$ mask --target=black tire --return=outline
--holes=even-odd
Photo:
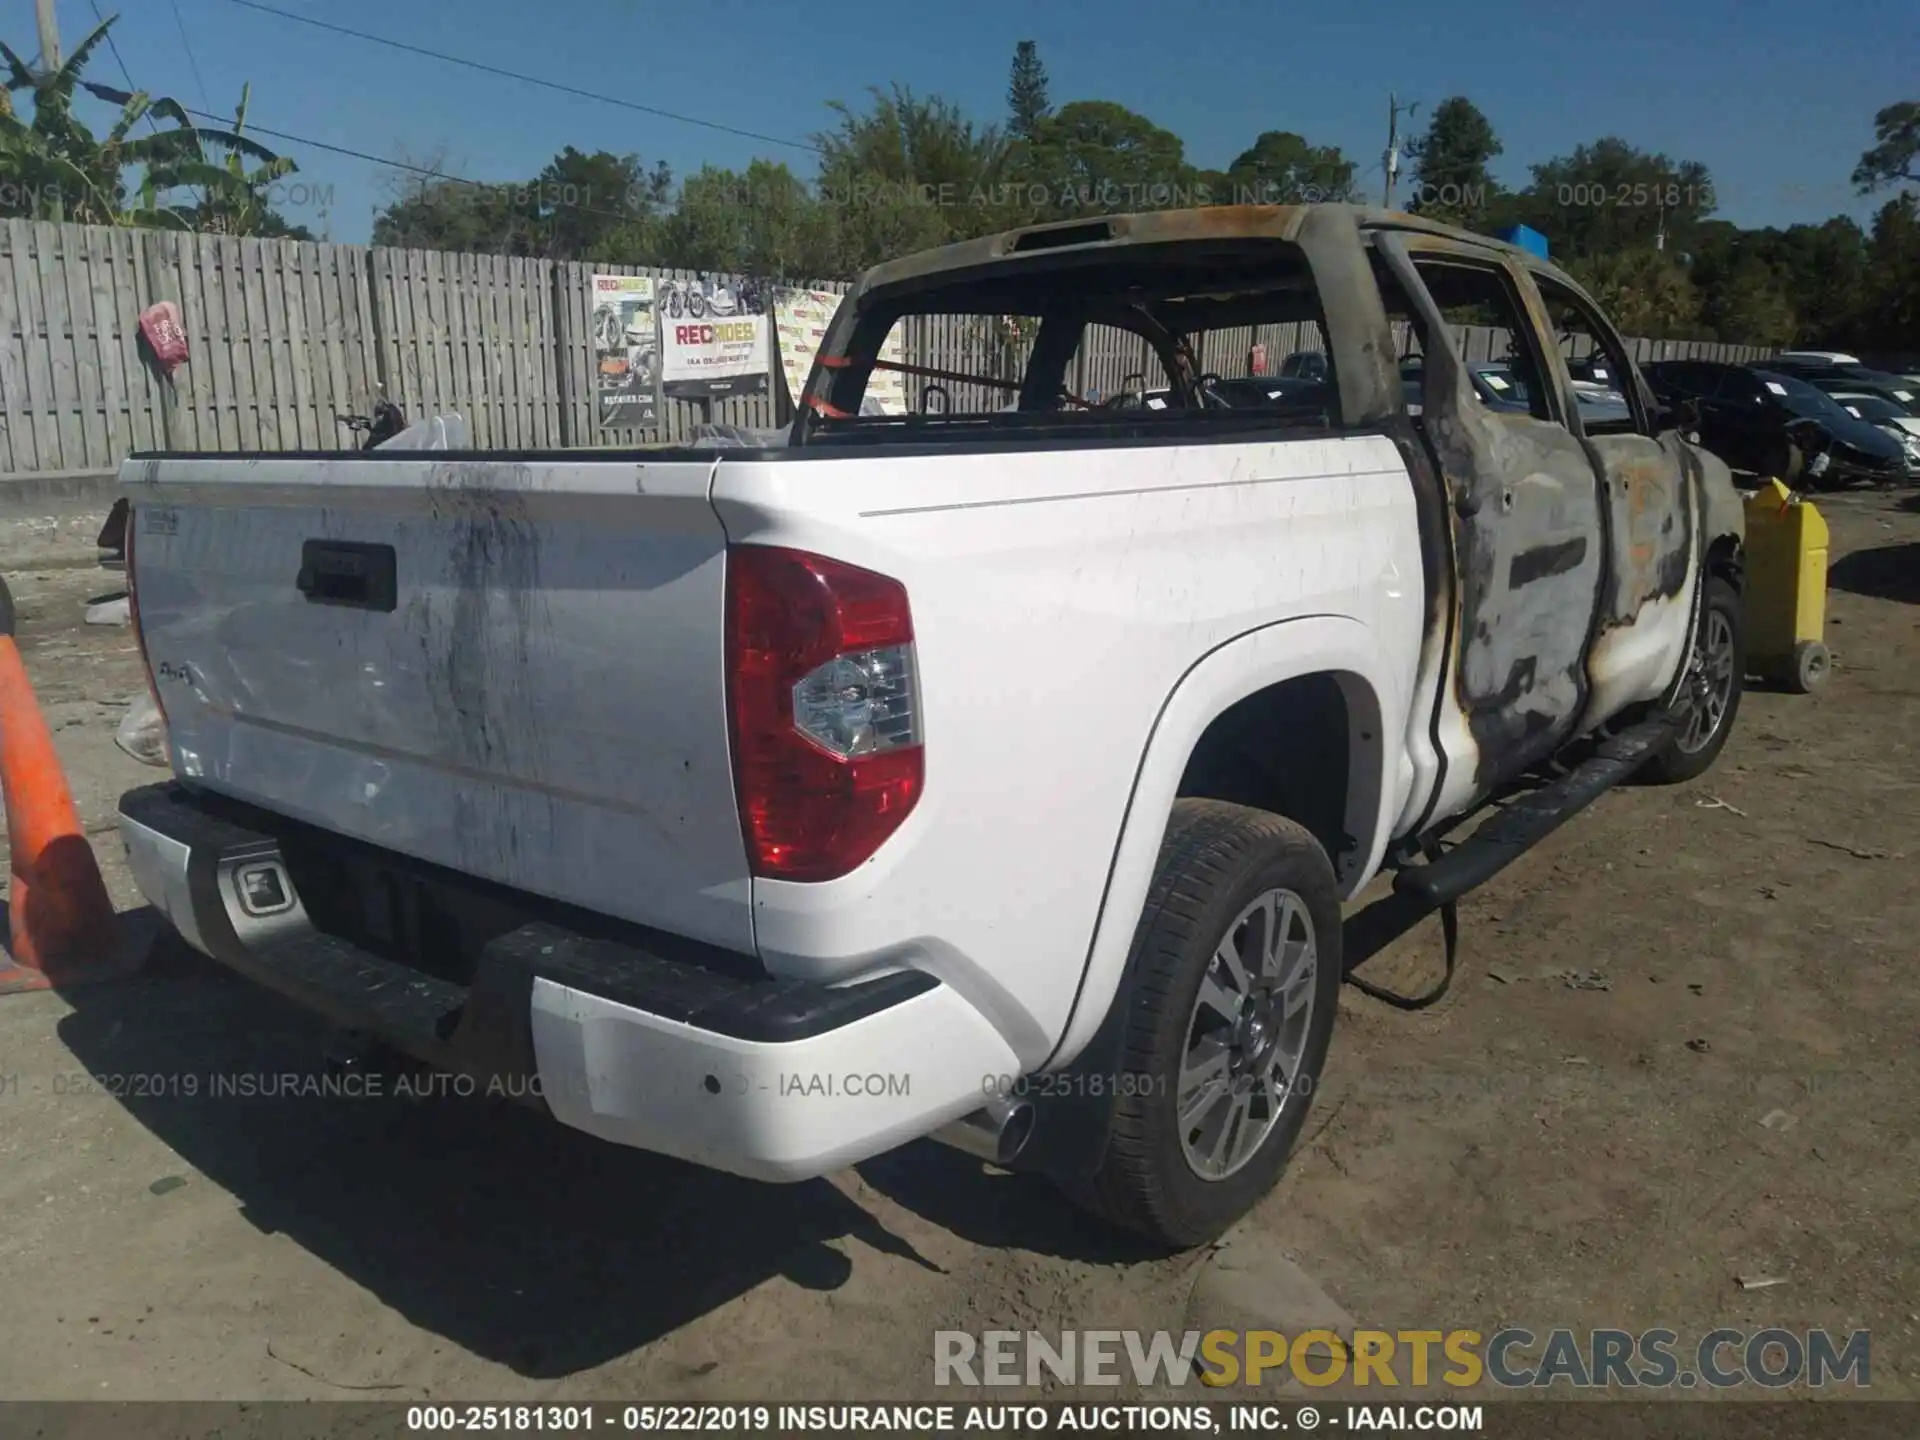
[[[1725,577],[1711,574],[1707,580],[1687,689],[1674,706],[1680,720],[1681,731],[1642,771],[1643,778],[1655,784],[1679,784],[1704,774],[1715,762],[1734,728],[1743,689],[1746,655],[1743,602],[1739,593]],[[1690,733],[1695,711],[1709,699],[1702,687],[1710,682],[1721,699],[1717,717],[1697,739]],[[1725,644],[1709,647],[1709,636],[1723,632]],[[1703,665],[1715,672],[1704,681],[1698,679]]]
[[[1302,826],[1270,813],[1217,801],[1185,799],[1176,802],[1130,956],[1131,989],[1118,1069],[1136,1079],[1135,1092],[1116,1099],[1112,1129],[1099,1170],[1068,1191],[1076,1202],[1125,1228],[1177,1249],[1211,1242],[1250,1210],[1279,1180],[1306,1116],[1331,1037],[1342,980],[1341,908],[1332,865],[1319,843]],[[1265,1134],[1224,1178],[1203,1179],[1183,1142],[1178,1106],[1182,1060],[1194,1030],[1201,986],[1219,949],[1231,939],[1246,908],[1271,891],[1291,892],[1312,928],[1314,970],[1309,979],[1302,962],[1294,992],[1311,994],[1293,1073]],[[1287,1025],[1284,1015],[1268,1016],[1274,1027]]]

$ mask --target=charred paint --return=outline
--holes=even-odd
[[[408,624],[419,645],[438,736],[456,763],[480,772],[534,781],[545,770],[541,699],[528,685],[537,626],[549,624],[541,574],[541,533],[527,503],[531,472],[525,464],[463,461],[436,463],[429,477],[427,500],[435,540],[444,546],[438,594],[422,591],[414,600]],[[516,855],[524,837],[498,786],[476,786],[459,794],[461,844],[479,856]]]
[[[1521,588],[1542,579],[1576,569],[1585,560],[1589,544],[1584,536],[1555,544],[1543,546],[1514,555],[1509,567],[1508,584],[1510,588]]]

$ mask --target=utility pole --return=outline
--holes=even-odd
[[[41,70],[43,75],[51,74],[59,68],[61,63],[60,44],[54,0],[36,0],[36,12],[39,42],[41,51]]]
[[[1406,107],[1399,106],[1395,95],[1390,92],[1389,103],[1389,131],[1386,149],[1383,156],[1383,167],[1385,174],[1383,197],[1383,206],[1389,209],[1393,208],[1393,198],[1400,162],[1398,139],[1398,119],[1403,107],[1409,118],[1418,107],[1418,101]]]

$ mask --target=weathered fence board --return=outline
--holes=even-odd
[[[371,304],[376,317],[378,370],[388,396],[414,417],[455,412],[466,418],[477,449],[542,448],[551,445],[561,386],[553,364],[551,262],[426,251],[376,249],[367,253]]]

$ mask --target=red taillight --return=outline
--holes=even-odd
[[[750,866],[758,877],[818,882],[843,876],[868,859],[909,814],[923,789],[924,760],[912,625],[905,589],[890,578],[811,553],[752,545],[730,548],[727,559],[726,612],[731,735],[736,788]]]
[[[140,621],[135,551],[138,511],[130,507],[126,519],[122,542],[128,589],[129,616],[151,695],[164,723],[166,717],[166,709],[158,689],[148,652],[146,638]]]

